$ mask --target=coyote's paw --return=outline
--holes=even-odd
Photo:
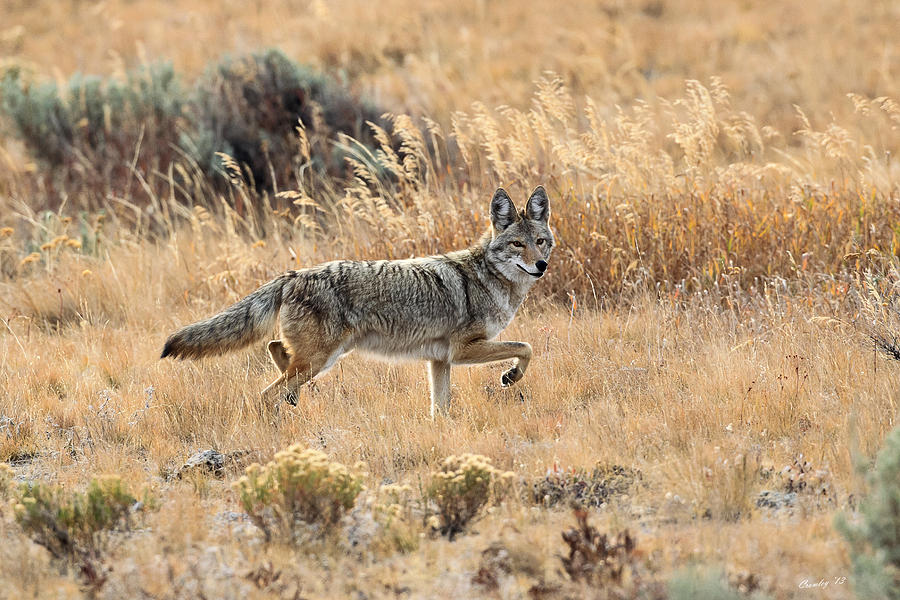
[[[517,365],[501,376],[501,383],[502,387],[508,387],[522,379],[524,376],[524,372],[519,369]]]

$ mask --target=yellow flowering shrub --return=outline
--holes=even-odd
[[[410,485],[392,483],[380,486],[373,509],[373,513],[376,520],[382,527],[382,538],[390,549],[402,552],[409,552],[415,550],[418,546],[418,536],[413,515],[415,503],[412,497],[413,489]]]
[[[16,520],[23,530],[38,544],[45,547],[56,558],[97,558],[106,549],[108,531],[130,529],[132,509],[139,501],[130,492],[127,485],[117,476],[104,476],[92,480],[84,493],[64,491],[63,487],[36,483],[20,486],[14,508]]]
[[[118,476],[111,475],[94,478],[84,492],[70,491],[61,486],[41,483],[21,484],[11,490],[15,520],[25,534],[37,544],[44,547],[56,561],[76,566],[82,582],[91,595],[97,593],[107,580],[109,552],[124,532],[131,531],[134,519],[146,508],[155,508],[155,500],[146,491],[141,502],[131,492],[128,485]],[[0,475],[0,481],[7,476],[5,470]]]
[[[439,470],[433,474],[427,494],[437,507],[437,514],[430,518],[430,525],[451,540],[458,534],[464,531],[466,527],[479,513],[485,504],[493,497],[499,497],[515,477],[514,473],[501,471],[492,466],[489,458],[481,455],[467,453],[459,456],[453,455],[444,459]]]
[[[363,489],[363,476],[352,473],[345,465],[330,461],[325,453],[296,444],[283,451],[276,453],[274,459],[265,465],[253,464],[246,468],[245,475],[233,484],[243,508],[269,541],[276,537],[291,541],[302,531],[317,528],[323,534],[332,529],[346,512],[353,507],[357,496]]]

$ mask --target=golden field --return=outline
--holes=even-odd
[[[897,422],[898,365],[873,342],[900,332],[897,303],[900,196],[900,10],[895,3],[601,2],[332,2],[135,2],[6,2],[0,34],[0,72],[18,71],[29,85],[64,81],[79,72],[120,79],[139,65],[168,60],[189,87],[214,61],[271,47],[333,78],[392,115],[378,125],[370,150],[312,128],[298,131],[289,177],[278,171],[270,190],[246,183],[240,161],[222,158],[232,181],[226,188],[209,183],[195,162],[144,158],[156,133],[149,124],[121,166],[98,164],[101,151],[47,167],[6,120],[0,133],[0,457],[12,468],[13,487],[38,482],[80,492],[96,477],[113,474],[148,499],[129,532],[113,534],[95,578],[36,544],[21,524],[14,491],[0,502],[0,597],[234,598],[682,598],[673,581],[698,568],[738,597],[862,598],[847,541],[834,525],[837,514],[858,522],[860,501],[871,491],[864,473]],[[487,228],[487,203],[499,184],[520,204],[538,182],[548,187],[558,242],[549,270],[501,338],[529,341],[536,355],[524,380],[511,389],[498,386],[505,364],[453,369],[453,405],[447,416],[428,419],[425,366],[387,364],[352,355],[302,391],[297,407],[264,405],[257,395],[275,374],[262,347],[195,363],[157,360],[167,334],[233,303],[278,273],[335,258],[399,258],[462,248]],[[265,463],[296,442],[358,472],[365,487],[344,520],[325,536],[268,543],[248,519],[234,486],[250,462]],[[553,487],[579,477],[612,490],[587,509],[590,524],[611,535],[628,530],[637,542],[622,577],[600,584],[576,578],[564,566],[570,548],[560,535],[577,523],[567,495],[555,503]],[[513,478],[465,530],[451,541],[433,527],[429,487],[446,456],[482,454]],[[190,455],[210,447],[237,458],[221,473],[175,472]],[[312,169],[317,150],[349,147],[349,177]],[[392,521],[379,513],[390,483],[411,486]],[[765,500],[793,494],[790,506],[767,507]]]

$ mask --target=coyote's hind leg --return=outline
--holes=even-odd
[[[290,363],[291,356],[286,350],[282,341],[280,340],[273,340],[268,343],[267,347],[270,355],[273,361],[282,373],[284,373]]]
[[[295,340],[288,339],[289,354],[285,349],[284,343],[279,340],[274,340],[269,343],[269,350],[273,359],[282,371],[281,375],[261,392],[261,396],[265,398],[274,390],[281,387],[287,388],[284,398],[288,403],[296,406],[299,388],[332,364],[341,354],[339,340],[324,345],[315,335]],[[282,358],[287,358],[287,364],[282,367]]]
[[[291,360],[279,377],[275,380],[260,393],[261,397],[265,398],[269,393],[278,388],[283,386],[287,389],[283,398],[287,402],[293,406],[297,406],[297,391],[301,385],[307,382],[319,372],[324,364],[324,360],[315,365],[302,359],[297,358]]]

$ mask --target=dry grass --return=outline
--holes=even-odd
[[[241,165],[225,159],[236,184],[222,192],[187,162],[167,172],[136,172],[128,191],[101,185],[70,197],[45,177],[10,135],[0,137],[0,454],[21,481],[47,481],[82,490],[93,477],[112,473],[161,499],[140,530],[118,540],[102,596],[159,598],[428,597],[586,597],[590,591],[563,573],[563,533],[575,523],[564,502],[549,508],[533,498],[533,484],[566,481],[566,474],[621,465],[635,480],[591,511],[590,523],[604,534],[630,530],[638,540],[632,559],[653,591],[686,565],[720,566],[733,582],[755,581],[775,598],[809,597],[799,583],[850,575],[847,549],[832,526],[834,511],[851,509],[865,488],[854,467],[854,456],[872,457],[897,421],[898,366],[874,351],[873,336],[890,349],[900,328],[900,210],[900,89],[894,35],[900,16],[892,2],[751,5],[699,2],[567,3],[550,11],[541,3],[296,2],[246,3],[193,1],[182,10],[142,0],[93,4],[58,2],[13,3],[0,31],[3,65],[24,65],[35,79],[65,77],[76,70],[120,74],[129,66],[164,57],[191,76],[222,54],[279,45],[290,56],[346,76],[357,91],[394,110],[390,131],[372,130],[378,146],[369,150],[344,137],[354,177],[343,181],[312,174],[306,130],[298,131],[296,170],[273,197],[239,179]],[[337,257],[406,257],[462,247],[486,228],[486,201],[498,183],[519,200],[539,181],[549,188],[559,245],[548,273],[502,338],[529,340],[536,350],[532,367],[519,387],[500,389],[501,365],[454,369],[451,413],[430,421],[424,365],[376,363],[354,355],[302,392],[297,408],[264,405],[256,394],[275,376],[262,348],[192,364],[157,360],[166,333],[229,304],[279,272]],[[232,487],[240,472],[168,478],[195,450],[247,451],[262,463],[296,442],[322,451],[339,464],[366,463],[365,490],[338,533],[303,546],[268,544],[242,513]],[[517,476],[516,488],[451,543],[428,524],[427,485],[447,455],[480,454]],[[0,503],[0,589],[10,597],[78,597],[79,581],[26,538]],[[796,502],[778,510],[756,505],[762,491],[776,499],[796,490]],[[817,596],[850,598],[850,586],[832,584]],[[814,473],[816,486],[797,488],[796,469]],[[407,490],[385,505],[383,483]]]
[[[460,368],[454,372],[454,402],[449,417],[427,420],[424,366],[416,364],[387,365],[352,356],[302,395],[298,408],[262,406],[256,394],[274,375],[261,349],[194,364],[157,361],[163,336],[177,324],[196,319],[243,294],[285,265],[272,264],[270,250],[212,234],[196,237],[186,232],[177,245],[121,247],[104,261],[72,255],[52,272],[4,284],[4,297],[12,300],[56,281],[92,281],[77,290],[78,318],[45,324],[24,305],[2,338],[2,414],[14,420],[3,429],[2,458],[14,460],[18,476],[80,486],[93,476],[114,471],[163,498],[161,512],[147,516],[148,529],[120,547],[107,593],[133,595],[139,590],[227,597],[238,589],[278,598],[280,585],[302,585],[305,594],[343,596],[359,586],[387,598],[403,587],[418,598],[447,589],[469,596],[480,551],[499,538],[511,546],[532,544],[525,571],[503,584],[523,592],[538,583],[573,586],[559,575],[560,533],[572,523],[565,506],[547,510],[513,497],[476,524],[475,532],[452,543],[425,537],[409,555],[386,552],[392,545],[365,538],[352,548],[346,538],[335,547],[268,550],[248,523],[223,524],[223,511],[240,511],[237,496],[216,479],[166,482],[165,475],[198,448],[253,451],[262,461],[296,441],[320,449],[344,465],[365,460],[372,494],[383,480],[407,484],[419,492],[444,457],[462,450],[482,454],[522,478],[522,487],[553,469],[589,468],[596,462],[624,465],[642,472],[640,481],[626,498],[615,498],[594,517],[608,528],[637,530],[640,550],[662,576],[691,561],[724,565],[730,572],[752,571],[781,597],[793,597],[802,577],[847,573],[847,559],[829,520],[860,488],[850,462],[853,448],[871,457],[890,426],[898,391],[894,365],[874,356],[866,339],[853,325],[819,318],[819,312],[771,292],[755,306],[727,310],[695,298],[680,306],[644,300],[626,308],[599,312],[578,308],[572,313],[531,301],[503,338],[530,339],[537,353],[525,385],[505,391],[497,385],[502,366]],[[775,474],[799,455],[830,472],[837,503],[774,513],[754,507],[758,491],[783,489]],[[1,578],[22,593],[34,585],[43,596],[72,580],[53,574],[8,521],[3,527],[12,547]],[[284,577],[261,593],[243,575],[270,563]],[[237,257],[230,277],[211,277],[209,266],[232,252]],[[312,583],[323,568],[332,573],[327,590]],[[414,538],[430,530],[413,519]],[[825,597],[844,597],[837,587]]]

